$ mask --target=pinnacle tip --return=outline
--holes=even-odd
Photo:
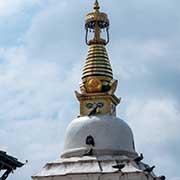
[[[95,0],[94,7],[95,10],[101,9],[100,8],[98,0]]]

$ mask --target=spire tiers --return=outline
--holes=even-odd
[[[113,78],[113,74],[111,66],[109,60],[107,52],[104,46],[103,45],[95,44],[90,46],[86,60],[86,63],[84,67],[83,72],[82,80],[85,82],[89,77],[94,76],[98,76],[101,80],[105,79],[103,80],[111,81]]]
[[[101,115],[109,115],[116,116],[116,106],[120,103],[120,99],[119,99],[114,95],[117,85],[118,81],[113,79],[113,74],[111,66],[107,52],[105,47],[109,42],[109,20],[107,14],[99,11],[100,7],[98,1],[96,0],[94,4],[94,12],[89,13],[86,17],[85,25],[86,33],[86,43],[89,47],[89,49],[82,75],[82,82],[80,86],[81,93],[76,92],[77,97],[80,102],[80,116]],[[102,29],[108,34],[106,40],[101,37]],[[93,37],[88,41],[88,34],[93,32]]]

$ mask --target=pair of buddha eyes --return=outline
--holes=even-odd
[[[104,103],[100,102],[98,103],[90,103],[86,104],[86,106],[88,109],[92,109],[92,108],[97,106],[98,108],[102,108],[104,105]]]

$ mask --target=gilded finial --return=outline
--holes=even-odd
[[[94,10],[97,11],[100,9],[99,3],[98,0],[96,0],[94,4]]]
[[[104,45],[108,44],[109,40],[109,20],[107,14],[99,11],[100,8],[98,0],[95,0],[94,7],[94,12],[88,14],[86,17],[85,30],[86,28],[86,44],[89,45],[96,44],[100,44]],[[101,36],[102,30],[105,30],[107,34],[107,40],[103,39]],[[91,30],[93,31],[94,35],[93,39],[90,39],[88,42],[88,33],[92,31]]]

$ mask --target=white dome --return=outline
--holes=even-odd
[[[135,152],[133,135],[131,130],[127,124],[122,120],[116,117],[110,116],[94,116],[90,117],[86,116],[85,117],[81,117],[76,119],[71,122],[67,129],[65,138],[64,151],[61,156],[67,158],[65,157],[82,156],[87,150],[89,145],[86,144],[86,139],[88,136],[92,136],[96,145],[93,148],[93,154],[98,156],[105,155],[124,155],[132,157],[137,156],[137,153]]]

